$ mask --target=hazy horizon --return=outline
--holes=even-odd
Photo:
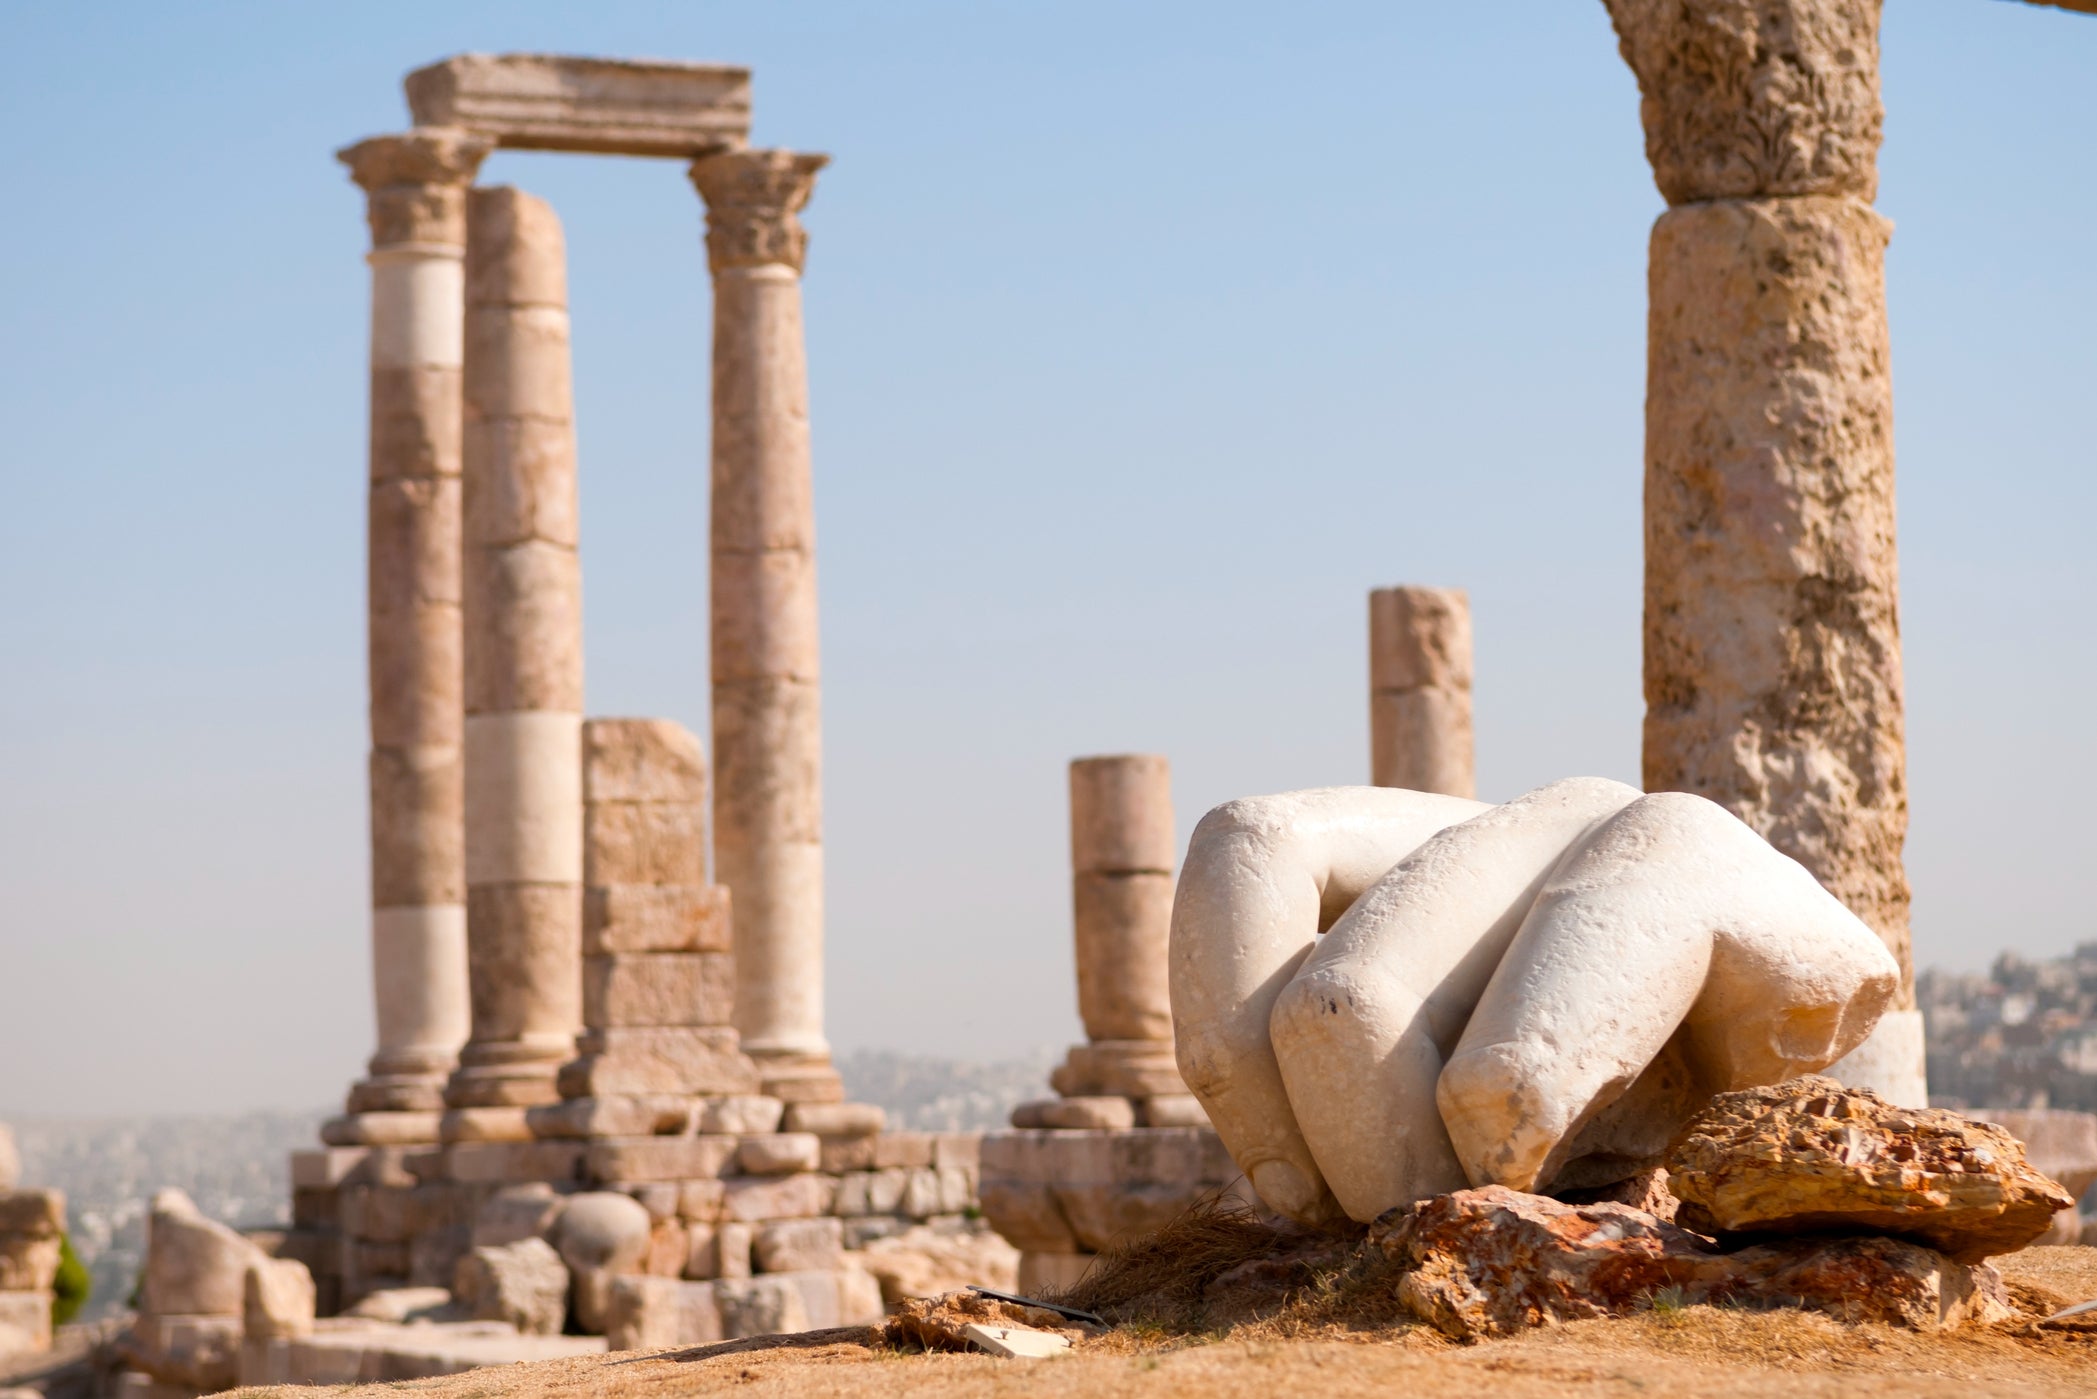
[[[835,1045],[1005,1060],[1075,1040],[1063,765],[1083,753],[1148,750],[1172,758],[1180,833],[1229,796],[1367,779],[1365,593],[1399,581],[1468,587],[1475,619],[1480,795],[1497,800],[1574,772],[1637,780],[1646,232],[1662,206],[1643,157],[1635,88],[1598,1],[1520,11],[1227,5],[560,5],[475,3],[368,3],[349,13],[244,4],[0,12],[7,257],[0,649],[0,1117],[227,1111],[336,1102],[372,1048],[367,937],[363,552],[367,290],[363,202],[332,151],[407,124],[400,76],[455,51],[537,50],[743,62],[755,69],[755,141],[832,153],[808,211],[807,304],[823,619],[830,1030]],[[2097,218],[2097,19],[2019,4],[1913,0],[1886,13],[1880,210],[1888,216],[1917,965],[1978,970],[2004,948],[2042,957],[2097,935],[2086,810],[2097,750],[2079,703],[2097,680],[2097,562],[2082,536],[2093,507],[2097,268],[2082,254]],[[707,284],[699,202],[676,163],[499,152],[481,175],[547,197],[566,224],[575,338],[589,713],[669,715],[705,736]]]

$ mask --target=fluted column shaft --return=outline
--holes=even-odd
[[[806,1099],[836,1095],[824,1030],[820,684],[807,384],[800,284],[807,237],[797,218],[827,157],[779,151],[743,151],[696,160],[690,174],[707,207],[707,248],[714,286],[710,555],[712,725],[716,775],[714,817],[716,877],[732,895],[737,976],[735,1025],[772,1091]]]
[[[1471,626],[1466,593],[1460,589],[1396,587],[1370,593],[1371,762],[1372,784],[1470,798],[1475,797]]]
[[[524,1137],[523,1107],[557,1101],[556,1070],[572,1056],[581,1019],[582,731],[583,674],[576,475],[564,245],[558,220],[546,203],[513,188],[474,189],[469,202],[464,432],[466,865],[473,1030],[446,1095],[455,1112],[445,1119],[446,1138]]]
[[[490,144],[461,132],[429,129],[364,141],[339,153],[368,197],[372,278],[368,532],[368,622],[372,943],[377,1042],[368,1077],[350,1090],[351,1119],[331,1125],[331,1140],[427,1139],[435,1118],[398,1116],[433,1113],[467,1028],[462,802],[460,565],[462,290],[466,190]]]
[[[1903,1008],[1882,1024],[1912,1076],[1874,1084],[1910,1106],[1922,1106],[1920,1020],[1913,1010],[1908,887],[1902,856],[1907,821],[1890,368],[1883,267],[1890,225],[1872,209],[1881,126],[1876,0],[1607,0],[1625,58],[1638,77],[1648,158],[1668,205],[1651,234],[1645,500],[1646,520],[1644,785],[1698,793],[1723,804],[1801,863],[1880,934],[1903,967]]]

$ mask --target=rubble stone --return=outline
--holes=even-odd
[[[1371,1229],[1370,1242],[1406,1272],[1398,1284],[1401,1303],[1445,1334],[1460,1339],[1510,1335],[1528,1327],[1632,1313],[1664,1293],[1685,1302],[1741,1302],[1804,1306],[1851,1322],[1878,1321],[1925,1330],[2007,1319],[2011,1314],[1999,1278],[1990,1267],[1959,1264],[1928,1248],[1884,1237],[1787,1240],[1726,1255],[1707,1239],[1626,1206],[1611,1203],[1572,1205],[1495,1185],[1445,1194],[1381,1217]]]
[[[562,1332],[568,1309],[570,1274],[559,1253],[542,1238],[528,1237],[506,1245],[477,1248],[458,1261],[453,1290],[460,1306],[474,1319],[507,1322],[523,1334],[553,1335]]]
[[[1667,1155],[1670,1191],[1682,1202],[1677,1217],[1686,1225],[1725,1235],[1874,1232],[1897,1235],[1936,1249],[1964,1264],[2023,1247],[2047,1231],[2056,1212],[2074,1204],[2067,1191],[2026,1164],[2021,1144],[2001,1128],[1946,1111],[1895,1108],[1870,1091],[1848,1089],[1823,1076],[1804,1076],[1781,1084],[1721,1095],[1685,1129]]]
[[[702,1133],[744,1136],[770,1133],[779,1130],[786,1105],[778,1099],[755,1095],[732,1095],[708,1099],[698,1110],[697,1130]]]
[[[972,1284],[1010,1292],[1019,1288],[1019,1250],[988,1228],[960,1233],[943,1233],[918,1224],[898,1234],[870,1241],[854,1261],[880,1284],[883,1300],[890,1305],[962,1289]]]
[[[244,1277],[243,1333],[246,1340],[285,1339],[303,1337],[313,1331],[316,1308],[316,1288],[312,1274],[304,1263],[289,1258],[267,1258],[251,1264]]]
[[[229,1227],[204,1217],[183,1191],[168,1189],[155,1194],[148,1223],[147,1255],[141,1292],[141,1312],[155,1316],[202,1315],[240,1317],[245,1309],[246,1277],[250,1265],[267,1260],[260,1249]]]

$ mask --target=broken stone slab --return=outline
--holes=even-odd
[[[291,1339],[311,1334],[315,1322],[317,1293],[313,1276],[305,1264],[290,1258],[267,1258],[250,1265],[244,1279],[243,1333],[245,1339]]]
[[[904,1302],[886,1319],[885,1334],[892,1345],[935,1351],[960,1351],[974,1348],[974,1340],[967,1333],[970,1327],[1031,1329],[1056,1334],[1067,1340],[1085,1335],[1057,1313],[964,1290]]]
[[[741,1136],[768,1134],[780,1128],[786,1105],[776,1098],[745,1094],[709,1098],[697,1108],[697,1130],[703,1134],[723,1134]]]
[[[681,1094],[644,1094],[571,1098],[559,1103],[527,1108],[526,1121],[531,1132],[539,1138],[580,1139],[658,1135],[680,1135],[689,1129],[692,1115],[692,1100]]]
[[[416,126],[457,128],[489,137],[502,147],[689,158],[745,146],[750,124],[750,70],[728,65],[602,59],[542,54],[461,54],[411,72],[403,82]]]
[[[832,1137],[867,1137],[879,1134],[885,1126],[885,1110],[874,1104],[844,1102],[840,1103],[796,1103],[785,1110],[784,1131],[803,1132]]]
[[[542,1238],[530,1237],[506,1245],[475,1248],[456,1264],[453,1292],[461,1308],[473,1319],[507,1322],[522,1334],[552,1335],[561,1333],[567,1316],[570,1275],[558,1252]]]
[[[1611,1203],[1575,1205],[1495,1185],[1445,1194],[1378,1218],[1368,1237],[1390,1262],[1406,1270],[1397,1290],[1401,1304],[1445,1334],[1465,1340],[1514,1334],[1530,1327],[1625,1314],[1649,1307],[1656,1295],[1670,1295],[1684,1302],[1739,1302],[1801,1306],[1852,1321],[1879,1321],[1923,1330],[2001,1320],[2011,1315],[1999,1278],[1990,1267],[1959,1264],[1928,1248],[1881,1237],[1788,1240],[1725,1255],[1708,1239],[1627,1206]]]
[[[240,1316],[143,1314],[137,1319],[121,1346],[127,1363],[157,1380],[186,1386],[206,1393],[231,1388],[238,1380],[244,1325]]]
[[[1771,1086],[1718,1095],[1684,1130],[1666,1154],[1669,1188],[1681,1203],[1676,1219],[1689,1227],[1723,1236],[1882,1233],[1909,1239],[1966,1264],[2022,1248],[2048,1231],[2055,1213],[2074,1204],[2069,1193],[2026,1163],[2021,1144],[2004,1129],[1945,1110],[1895,1108],[1870,1090],[1849,1089],[1824,1076],[1808,1075]]]
[[[245,1307],[246,1275],[250,1266],[268,1259],[264,1252],[231,1228],[203,1216],[184,1192],[167,1188],[153,1197],[147,1232],[147,1252],[141,1291],[141,1311],[151,1316],[202,1315],[241,1317]]]
[[[1067,1354],[1071,1351],[1071,1339],[1059,1333],[1024,1327],[970,1323],[962,1328],[962,1337],[978,1349],[999,1357],[1025,1359],[1046,1358]]]

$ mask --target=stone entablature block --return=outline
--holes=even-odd
[[[461,54],[414,71],[403,82],[417,126],[455,127],[486,136],[502,147],[690,159],[741,147],[747,143],[751,109],[750,69],[731,65],[619,60],[536,54]]]

